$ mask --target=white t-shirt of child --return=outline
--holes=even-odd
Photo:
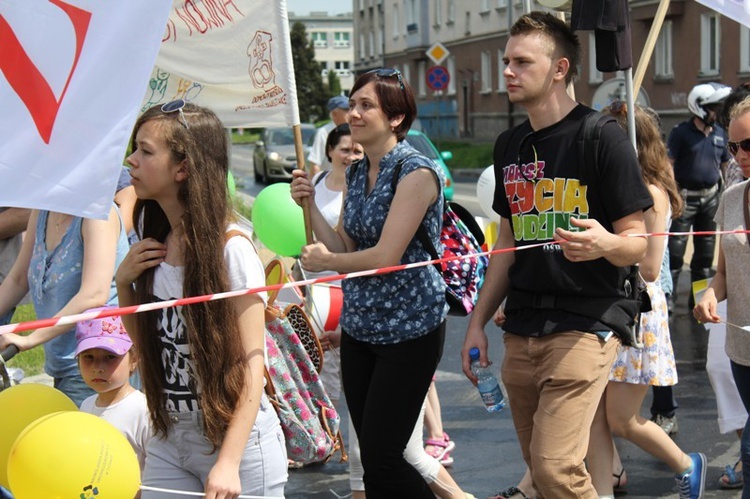
[[[148,412],[146,398],[142,392],[135,390],[117,403],[104,407],[97,407],[96,402],[98,395],[92,395],[83,401],[80,410],[102,418],[111,424],[123,434],[132,446],[137,456],[141,471],[143,471],[145,462],[147,444],[153,433]]]

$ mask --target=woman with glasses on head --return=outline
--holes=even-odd
[[[175,492],[159,492],[153,488],[203,493],[210,499],[246,494],[282,497],[287,477],[286,449],[278,418],[263,391],[264,377],[265,292],[121,317],[136,348],[154,434],[147,446],[142,495],[144,499],[173,497]],[[216,115],[208,109],[180,102],[149,108],[136,122],[131,142],[133,153],[127,158],[138,199],[133,216],[140,241],[134,244],[115,275],[121,306],[125,306],[264,286],[264,268],[248,236],[233,221],[227,188],[228,147],[225,129]]]
[[[670,337],[666,297],[660,283],[660,274],[666,247],[666,236],[650,236],[648,240],[646,255],[639,265],[640,277],[645,283],[652,310],[640,316],[640,333],[642,347],[621,346],[610,373],[609,381],[593,423],[587,460],[594,484],[600,497],[613,497],[613,446],[612,435],[628,439],[669,466],[674,472],[680,488],[680,497],[691,497],[681,477],[692,465],[691,455],[686,454],[656,423],[640,416],[640,408],[650,386],[670,386],[677,383],[675,360]],[[643,178],[655,203],[645,214],[646,229],[648,233],[662,233],[668,230],[671,219],[682,210],[682,201],[671,172],[671,168],[656,120],[651,111],[635,106],[636,145]],[[616,102],[603,111],[613,116],[623,128],[627,129],[627,113],[624,103]],[[703,460],[702,472],[705,473],[705,456],[695,453],[696,458]],[[621,468],[614,470],[615,478],[622,474]]]
[[[344,301],[341,317],[341,364],[344,392],[356,434],[359,438],[367,498],[434,498],[433,494],[420,474],[406,460],[403,455],[442,353],[447,311],[444,280],[435,266],[429,265],[392,273],[347,279],[342,282]],[[396,69],[379,69],[361,75],[351,89],[348,118],[353,140],[363,146],[365,158],[349,167],[342,215],[336,227],[332,229],[314,204],[310,203],[312,226],[318,242],[302,248],[301,261],[305,269],[315,271],[330,270],[343,273],[429,260],[430,256],[416,237],[418,226],[424,226],[434,246],[439,248],[443,206],[441,173],[437,166],[406,143],[404,139],[416,115],[416,103],[411,89]],[[315,189],[304,172],[296,170],[292,184],[292,195],[299,204],[309,203]]]
[[[750,309],[747,305],[750,300],[750,246],[747,233],[722,234],[720,238],[718,263],[716,272],[702,297],[692,312],[697,320],[704,323],[726,322],[726,352],[731,362],[731,371],[746,410],[750,413],[750,344],[745,327],[750,326]],[[722,231],[750,229],[749,192],[750,182],[746,180],[727,189],[722,195],[715,219]],[[746,97],[731,110],[730,116],[728,149],[738,163],[744,177],[750,177],[750,97]],[[748,419],[742,432],[741,445],[742,481],[746,484],[750,479],[750,419]],[[718,314],[718,302],[727,300],[726,318]],[[744,487],[742,499],[750,499],[750,487]]]

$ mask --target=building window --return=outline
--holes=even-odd
[[[350,45],[350,32],[334,32],[334,47],[341,48],[348,48]]]
[[[448,0],[447,11],[447,24],[453,24],[455,23],[456,13],[456,9],[455,0]]]
[[[708,75],[714,75],[719,73],[719,65],[720,57],[719,53],[720,47],[720,39],[719,14],[715,13],[704,13],[701,17],[701,74]]]
[[[418,8],[416,0],[405,0],[404,7],[404,13],[406,25],[406,30],[408,34],[415,34],[419,31],[418,20]]]
[[[456,95],[456,82],[455,84],[456,76],[456,67],[455,60],[454,56],[449,56],[446,62],[446,67],[448,71],[449,77],[449,81],[447,89],[447,95]]]
[[[315,48],[325,48],[328,46],[327,39],[327,32],[312,32],[311,37],[313,44]]]
[[[596,64],[595,33],[589,33],[588,38],[588,61],[589,79],[589,83],[594,84],[601,83],[603,80],[603,74],[597,69]]]
[[[335,71],[338,76],[347,76],[351,73],[350,61],[334,61],[334,67]]]
[[[375,55],[375,40],[374,33],[375,32],[371,31],[368,36],[369,48],[369,57],[374,59]]]
[[[321,73],[323,77],[326,77],[328,73],[328,61],[321,61],[319,62],[321,69]]]
[[[442,8],[443,0],[435,0],[434,11],[434,27],[438,27],[442,25]]]
[[[497,8],[502,9],[507,8],[508,4],[508,0],[497,0]]]
[[[365,38],[364,34],[360,33],[359,38],[359,58],[361,59],[365,59],[366,55],[366,49]]]
[[[375,52],[378,56],[382,55],[382,50],[384,45],[383,34],[381,30],[378,30],[376,34],[377,39],[377,43],[376,47]]]
[[[394,3],[392,12],[393,20],[392,35],[395,40],[400,34],[400,26],[399,15],[398,4]]]
[[[481,4],[480,11],[481,13],[488,12],[489,12],[490,8],[490,0],[481,0]]]
[[[503,60],[504,56],[504,52],[501,48],[497,53],[497,68],[498,66],[497,75],[498,81],[497,92],[502,93],[507,92],[507,88],[505,83],[505,79],[503,73],[505,68],[505,64]]]
[[[654,55],[655,67],[655,76],[658,78],[673,78],[672,37],[672,20],[665,20],[662,27],[656,42]]]
[[[744,26],[741,26],[740,31],[740,61],[739,68],[740,72],[746,73],[750,72],[750,29]]]
[[[465,35],[470,35],[471,33],[471,13],[472,12],[468,11],[465,14]]]
[[[412,84],[411,75],[411,66],[407,63],[405,63],[402,72],[404,78],[410,85]]]
[[[421,97],[425,97],[427,93],[426,90],[426,61],[418,61],[418,95]]]
[[[483,51],[481,54],[481,92],[483,93],[490,92],[492,88],[491,67],[491,56],[489,51]]]

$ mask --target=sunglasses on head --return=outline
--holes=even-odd
[[[186,105],[186,101],[182,99],[176,99],[178,100],[171,101],[161,106],[161,111],[166,114],[175,112],[179,112],[181,122],[186,129],[190,128],[184,114],[183,109]]]
[[[369,73],[373,73],[382,78],[397,77],[399,83],[401,88],[401,90],[405,90],[404,81],[403,83],[402,73],[398,69],[390,68],[379,68],[367,72]]]
[[[737,142],[731,141],[727,141],[727,147],[730,153],[734,156],[738,153],[741,148],[745,153],[750,153],[750,138]]]

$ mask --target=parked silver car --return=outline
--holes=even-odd
[[[275,127],[263,129],[260,139],[256,142],[253,157],[256,182],[267,183],[274,180],[291,180],[291,173],[297,166],[297,161],[294,142],[294,136],[292,127]],[[305,159],[309,153],[316,129],[313,124],[302,124],[301,128]]]

